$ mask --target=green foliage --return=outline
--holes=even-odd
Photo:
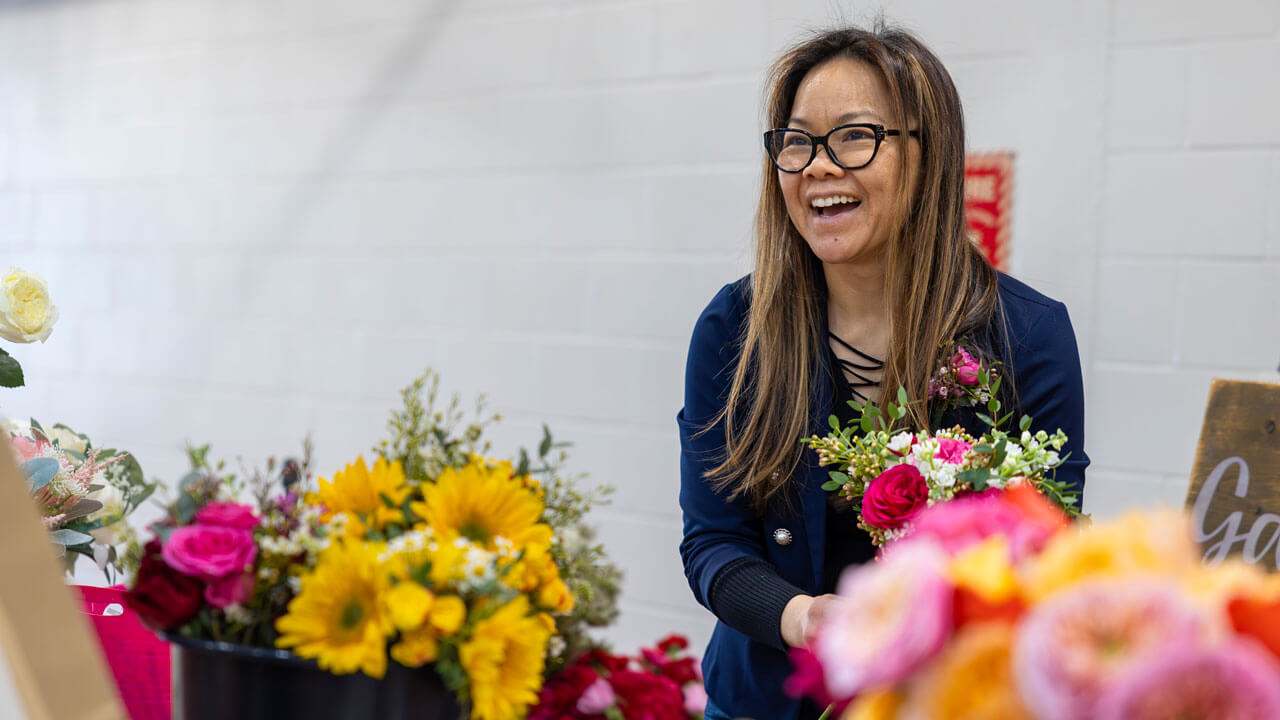
[[[0,387],[7,387],[12,388],[24,386],[24,376],[20,365],[17,360],[0,348]]]
[[[467,415],[462,411],[459,397],[455,393],[442,411],[436,408],[440,395],[440,376],[429,368],[401,391],[403,408],[393,411],[387,425],[390,437],[377,445],[373,450],[390,461],[400,460],[408,480],[419,483],[432,481],[445,467],[460,467],[466,464],[472,454],[488,454],[490,444],[482,439],[486,428],[501,419],[497,414],[486,414],[486,400],[483,395],[477,398],[472,419],[464,424]]]

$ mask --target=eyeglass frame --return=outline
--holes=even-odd
[[[818,146],[824,147],[830,160],[837,166],[846,170],[857,170],[868,166],[875,158],[884,139],[889,136],[903,136],[904,131],[897,129],[886,129],[883,125],[875,123],[849,123],[832,128],[827,134],[817,136],[797,128],[776,128],[766,131],[762,137],[767,156],[779,171],[793,174],[802,172],[808,168],[817,156]],[[870,158],[864,164],[853,166],[845,165],[839,161],[828,143],[829,137],[837,131],[855,127],[869,129],[874,133],[875,145]],[[807,162],[797,170],[789,170],[782,168],[770,150],[770,136],[783,132],[798,132],[808,137],[811,142],[811,155]],[[920,138],[920,130],[906,130],[905,136]]]

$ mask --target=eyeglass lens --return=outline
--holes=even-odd
[[[827,139],[827,145],[836,162],[843,166],[855,168],[868,164],[876,153],[876,135],[870,128],[860,127],[838,128]],[[797,130],[784,129],[773,133],[770,138],[769,151],[777,166],[784,171],[798,171],[807,166],[814,153],[814,143],[810,136]]]

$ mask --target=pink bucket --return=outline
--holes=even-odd
[[[76,586],[81,596],[83,610],[90,618],[126,710],[131,720],[167,720],[170,716],[170,646],[143,626],[123,602],[123,586],[103,587]],[[119,604],[124,613],[119,615],[102,615],[103,611],[111,604]]]

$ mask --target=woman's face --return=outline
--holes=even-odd
[[[899,119],[891,114],[892,105],[885,84],[876,70],[865,62],[838,57],[812,68],[799,85],[787,125],[820,136],[841,125],[852,123],[874,123],[903,131],[903,135],[886,137],[871,163],[858,170],[846,170],[832,162],[824,146],[819,148],[811,164],[800,173],[777,172],[790,220],[816,256],[825,264],[857,263],[881,257],[889,237],[895,205],[903,199],[898,196],[901,153],[907,152],[912,169],[918,161],[917,151]]]

